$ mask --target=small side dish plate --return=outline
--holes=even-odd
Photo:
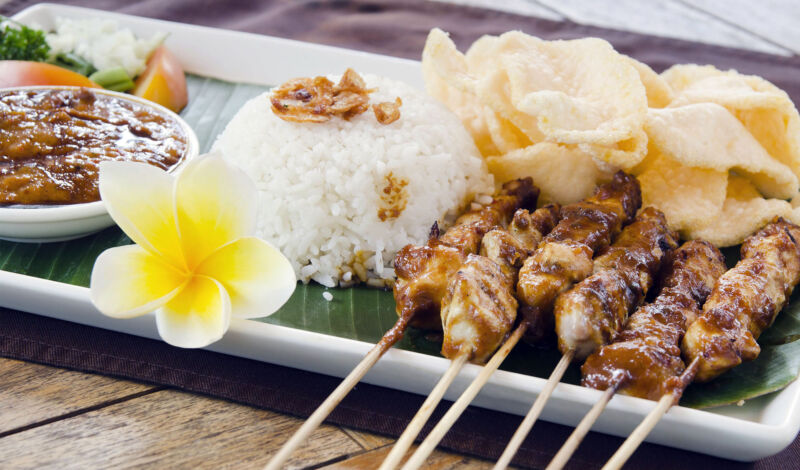
[[[137,34],[146,36],[158,32],[168,32],[167,44],[189,73],[240,83],[263,85],[281,83],[290,78],[342,71],[348,66],[362,73],[378,73],[423,89],[420,64],[414,61],[264,36],[135,17],[88,9],[40,3],[16,15],[14,19],[23,23],[51,27],[55,17],[112,19]],[[780,391],[749,401],[742,406],[726,406],[705,411],[678,406],[670,410],[648,437],[646,441],[735,460],[752,461],[780,452],[795,439],[800,428],[800,380]],[[345,377],[371,347],[370,343],[250,320],[233,320],[226,336],[206,349],[223,353],[339,377]],[[0,305],[64,320],[150,338],[159,338],[151,316],[120,320],[104,316],[94,308],[86,288],[0,270]],[[420,394],[428,394],[450,363],[446,359],[405,350],[391,349],[365,377],[364,382]],[[524,416],[546,382],[544,378],[501,370],[494,374],[475,400],[473,405]],[[561,383],[556,388],[541,417],[549,421],[574,426],[598,399],[600,392],[583,387]],[[626,396],[615,396],[592,429],[619,436],[627,436],[654,406],[654,402]],[[480,371],[480,367],[468,363],[445,395],[445,399],[454,400]],[[228,100],[219,99],[201,102],[204,108],[223,111]],[[200,133],[200,141],[208,143],[214,139],[213,125],[209,131]],[[44,239],[58,236],[43,231],[34,236]],[[45,215],[38,219],[32,215],[30,222],[46,223]],[[9,219],[0,215],[0,223],[6,224]]]
[[[85,236],[113,225],[113,221],[107,212],[102,201],[85,203],[45,206],[40,205],[28,207],[20,206],[0,207],[0,239],[12,241],[41,243],[68,240]],[[183,162],[198,155],[199,145],[195,132],[180,116],[160,105],[132,95],[94,88],[91,92],[114,97],[152,109],[158,114],[166,116],[174,120],[187,139],[186,149],[180,163],[172,171],[177,170]],[[78,87],[62,87],[32,86],[1,90],[21,90],[70,89]]]

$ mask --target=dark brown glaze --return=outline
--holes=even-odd
[[[555,227],[559,221],[561,208],[558,204],[549,204],[531,213],[525,209],[517,211],[508,227],[509,233],[523,245],[529,251],[528,255],[532,254],[545,235],[549,234]]]
[[[526,257],[536,249],[539,242],[556,224],[559,213],[559,207],[551,205],[539,209],[532,213],[525,209],[517,210],[507,229],[495,228],[485,235],[481,244],[481,255],[470,254],[467,260],[449,280],[447,291],[442,301],[441,315],[444,331],[442,354],[451,359],[466,353],[471,361],[480,363],[486,360],[502,343],[508,335],[516,319],[518,302],[514,296],[514,287],[518,271]]]
[[[400,316],[396,322],[382,337],[376,345],[382,352],[381,354],[389,349],[404,337],[410,318],[409,316]]]
[[[742,245],[740,262],[720,278],[703,308],[703,315],[690,326],[683,339],[683,353],[688,363],[697,358],[699,365],[696,381],[708,381],[742,362],[755,359],[761,351],[756,341],[764,329],[771,325],[777,315],[781,311],[800,277],[800,227],[788,222],[781,218],[777,218],[763,229],[747,238]]]
[[[506,227],[510,217],[520,208],[534,208],[539,194],[539,189],[534,186],[531,177],[510,181],[504,184],[500,192],[494,196],[492,203],[479,209],[466,212],[457,219],[454,224],[440,239],[442,243],[462,249],[466,254],[477,253],[483,236],[490,230],[497,226]]]
[[[99,200],[98,177],[100,163],[104,161],[133,161],[146,163],[165,170],[173,169],[185,155],[188,139],[178,122],[171,117],[145,105],[85,89],[12,89],[0,92],[0,205],[43,205],[85,203]]]
[[[592,258],[594,254],[608,246],[613,238],[634,216],[641,204],[641,191],[637,180],[632,176],[619,171],[610,182],[597,188],[593,196],[579,203],[566,206],[561,210],[561,220],[551,233],[547,235],[537,249],[525,262],[520,272],[517,287],[517,297],[520,303],[520,311],[528,325],[525,338],[529,342],[537,342],[553,331],[552,307],[556,297],[576,282],[580,281],[592,273]]]
[[[445,293],[448,279],[466,261],[467,255],[463,250],[444,244],[433,238],[426,245],[420,246],[408,245],[398,252],[395,259],[395,270],[397,277],[394,287],[394,295],[398,316],[405,317],[416,327],[426,329],[441,329],[440,310],[441,300]]]
[[[668,252],[677,247],[678,235],[669,229],[664,214],[655,208],[649,207],[642,210],[632,223],[624,228],[614,244],[603,250],[593,262],[593,274],[556,298],[554,310],[559,349],[564,353],[571,350],[578,359],[585,358],[600,346],[611,341],[622,328],[631,312],[641,303],[654,283],[662,262]]]
[[[505,274],[513,278],[515,284],[517,275],[525,259],[532,254],[545,235],[552,231],[560,216],[560,207],[556,204],[551,204],[543,207],[531,213],[526,209],[521,209],[516,211],[507,229],[496,228],[487,233],[481,242],[480,254],[494,261],[503,269]]]
[[[681,358],[680,341],[687,328],[697,317],[700,307],[705,301],[717,280],[725,271],[724,257],[717,249],[707,242],[697,240],[686,243],[668,255],[661,271],[660,294],[653,302],[638,309],[630,318],[625,328],[612,343],[604,346],[588,357],[582,368],[584,386],[602,390],[616,386],[619,393],[655,400],[666,394],[673,393],[678,399],[693,374],[684,374],[685,366]]]
[[[534,207],[540,191],[534,186],[531,177],[505,183],[491,203],[478,209],[470,210],[458,218],[453,226],[440,236],[436,223],[426,245],[421,246],[407,245],[398,252],[395,259],[395,270],[397,277],[394,287],[396,311],[399,316],[408,316],[412,325],[418,328],[439,330],[443,327],[440,315],[441,301],[447,290],[447,281],[466,260],[467,256],[477,252],[482,238],[493,227],[505,224],[514,212],[521,207]]]

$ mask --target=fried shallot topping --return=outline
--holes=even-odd
[[[309,78],[295,78],[274,89],[270,98],[273,112],[281,119],[292,122],[305,122],[320,123],[325,122],[336,116],[349,120],[369,109],[369,94],[375,89],[367,89],[363,78],[352,69],[348,67],[337,85],[324,76]],[[381,112],[373,105],[376,117],[381,124],[388,124],[399,119],[400,97],[393,103],[381,103],[376,106],[381,108]]]
[[[386,125],[390,124],[396,121],[400,118],[400,106],[402,105],[402,101],[400,97],[397,97],[394,102],[384,102],[371,105],[376,118],[379,123]]]
[[[361,76],[349,67],[345,72],[337,85],[333,88],[334,96],[334,102],[330,109],[332,115],[339,115],[347,120],[368,110],[369,108],[369,98],[368,94],[375,90],[365,88],[366,84]]]
[[[283,120],[294,122],[324,122],[330,120],[329,108],[333,103],[333,83],[325,77],[318,77],[314,78],[298,78],[290,80],[273,90],[271,100],[273,112]]]

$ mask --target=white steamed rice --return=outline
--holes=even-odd
[[[374,285],[386,285],[395,278],[391,264],[396,252],[408,243],[420,244],[426,240],[433,221],[441,221],[466,207],[475,196],[493,192],[493,180],[471,138],[457,117],[432,98],[403,83],[366,74],[367,88],[378,88],[370,97],[370,102],[394,101],[397,96],[402,97],[401,118],[388,126],[378,123],[371,109],[349,121],[336,117],[323,124],[286,122],[271,111],[268,92],[247,102],[228,125],[215,144],[215,148],[246,171],[256,182],[260,192],[259,235],[273,244],[290,260],[299,278],[305,282],[312,279],[326,286],[364,281]],[[380,195],[389,172],[397,179],[406,179],[407,205],[397,218],[383,221],[377,216],[382,205]]]

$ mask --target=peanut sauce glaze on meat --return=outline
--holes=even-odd
[[[761,351],[756,341],[764,329],[771,325],[800,279],[800,227],[788,222],[781,218],[777,218],[763,229],[747,238],[741,246],[741,260],[720,278],[703,307],[703,314],[688,329],[683,339],[683,351],[688,363],[697,357],[699,364],[696,381],[708,381],[742,362],[755,359]]]
[[[686,243],[668,255],[661,273],[660,294],[652,303],[639,308],[630,318],[624,330],[615,338],[613,343],[604,346],[588,357],[582,368],[584,386],[602,390],[616,386],[619,393],[658,401],[665,394],[672,394],[678,399],[687,385],[681,378],[685,365],[681,358],[680,342],[688,326],[694,322],[718,278],[725,272],[724,258],[717,249],[707,242],[695,240]]]
[[[505,226],[512,215],[517,209],[535,207],[539,192],[530,178],[506,182],[491,203],[478,209],[471,210],[460,216],[450,228],[441,237],[436,223],[432,229],[431,235],[425,246],[407,245],[398,252],[395,259],[395,269],[397,277],[394,287],[394,295],[396,303],[396,311],[400,317],[408,317],[414,326],[426,329],[442,329],[440,313],[441,301],[446,292],[448,280],[466,260],[469,254],[477,253],[482,237],[495,226]]]
[[[641,212],[630,225],[626,226],[612,245],[601,252],[593,262],[593,274],[556,299],[554,308],[559,348],[563,354],[573,349],[576,358],[583,359],[598,347],[611,341],[622,328],[633,309],[641,304],[654,282],[662,261],[668,252],[677,247],[678,235],[668,228],[666,218],[663,213],[649,206]]]
[[[182,159],[187,147],[187,137],[175,120],[143,105],[84,89],[39,89],[35,90],[9,90],[0,92],[0,205],[67,204],[90,202],[99,200],[98,182],[99,162],[111,160],[123,160],[145,162],[165,170],[171,169]]]
[[[520,312],[528,324],[525,339],[535,343],[553,331],[553,303],[558,294],[566,290],[574,283],[583,279],[593,272],[592,258],[595,253],[607,247],[623,226],[631,220],[641,205],[641,193],[638,181],[632,176],[619,171],[609,183],[599,186],[595,191],[594,195],[581,202],[563,207],[561,211],[561,220],[551,233],[547,235],[534,253],[525,262],[520,271],[517,286],[517,297],[520,303]]]
[[[541,240],[557,223],[559,215],[559,206],[551,205],[537,210],[531,214],[527,209],[521,209],[516,212],[507,229],[495,228],[486,234],[481,242],[480,255],[469,254],[466,261],[450,279],[446,293],[442,301],[441,314],[444,333],[442,352],[443,356],[453,359],[462,354],[469,354],[472,361],[482,363],[505,341],[516,319],[518,303],[513,293],[518,271],[524,260],[534,251]]]

